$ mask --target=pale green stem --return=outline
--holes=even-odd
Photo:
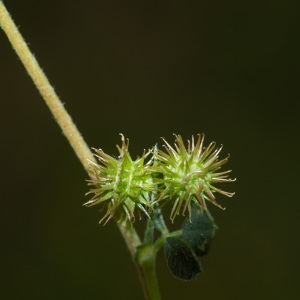
[[[0,1],[0,25],[6,34],[10,42],[46,103],[53,115],[85,169],[88,173],[90,168],[88,160],[95,161],[95,160],[90,150],[79,131],[61,102],[46,76],[40,67],[37,61],[31,52],[8,12],[5,7],[2,1]],[[158,299],[159,292],[154,271],[154,262],[144,265],[139,265],[135,259],[137,248],[141,243],[139,238],[133,226],[124,226],[120,223],[117,223],[121,233],[125,240],[126,244],[137,267],[144,289],[146,299]],[[156,296],[152,297],[152,289],[155,295]],[[145,291],[145,285],[147,287]]]
[[[161,299],[159,287],[157,279],[155,262],[156,260],[156,252],[152,244],[142,244],[138,249],[136,257],[136,261],[138,262],[137,266],[139,274],[143,287],[145,298],[147,300],[159,300]]]

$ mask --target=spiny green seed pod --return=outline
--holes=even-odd
[[[129,141],[126,142],[124,136],[121,134],[122,146],[117,146],[120,156],[115,158],[105,153],[100,149],[92,149],[96,152],[95,156],[100,163],[89,162],[91,167],[89,185],[95,186],[86,194],[94,194],[91,200],[83,205],[89,206],[101,204],[106,208],[106,213],[99,223],[105,220],[105,225],[112,217],[116,216],[118,220],[124,222],[128,221],[133,222],[135,218],[134,211],[138,208],[139,217],[143,213],[149,217],[147,210],[148,208],[152,209],[152,200],[153,182],[151,174],[148,170],[152,160],[145,164],[145,160],[151,151],[145,152],[138,160],[133,161],[128,151]]]
[[[156,181],[160,187],[160,197],[154,202],[159,202],[166,199],[170,200],[174,200],[174,202],[170,217],[172,221],[178,214],[184,202],[183,211],[183,215],[187,208],[191,217],[191,206],[194,201],[199,204],[202,208],[206,210],[206,201],[210,201],[215,205],[223,209],[216,201],[213,193],[217,192],[229,197],[233,197],[234,193],[225,192],[212,185],[218,182],[230,182],[236,180],[228,178],[228,174],[231,170],[219,172],[220,167],[227,162],[229,156],[221,160],[217,160],[222,147],[215,149],[216,146],[214,142],[209,144],[205,149],[203,146],[204,136],[199,134],[196,144],[193,136],[191,142],[189,140],[187,149],[180,135],[176,135],[175,148],[172,147],[164,140],[166,152],[158,150],[154,154],[156,162],[153,169],[164,176]]]

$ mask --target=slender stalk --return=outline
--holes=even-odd
[[[0,1],[0,25],[6,34],[9,40],[33,81],[65,135],[85,169],[88,171],[89,167],[88,160],[94,161],[94,158],[90,150],[79,131],[64,107],[35,58],[29,49],[26,43],[6,9],[2,1]]]
[[[160,300],[161,298],[156,274],[155,259],[155,254],[150,260],[146,261],[141,265],[139,263],[138,267],[142,284],[145,297],[146,300]]]
[[[123,222],[117,222],[117,225],[121,233],[125,240],[125,242],[130,252],[132,258],[135,263],[137,263],[136,262],[135,258],[137,249],[141,244],[141,242],[139,236],[131,223],[130,225],[128,221],[125,226]]]
[[[161,300],[159,287],[156,274],[155,262],[156,258],[156,253],[155,249],[152,244],[142,244],[137,234],[132,225],[127,222],[127,225],[123,225],[122,221],[117,223],[122,234],[125,239],[127,246],[131,253],[132,258],[136,266],[137,270],[142,286],[144,294],[146,300]]]
[[[155,263],[156,259],[156,252],[152,244],[143,244],[138,248],[137,252],[136,259],[138,263],[137,265],[139,274],[142,284],[144,292],[145,298],[147,300],[159,300],[161,299],[159,287],[157,279]]]
[[[79,131],[61,102],[43,71],[36,60],[6,9],[2,1],[0,0],[0,25],[6,34],[10,42],[46,103],[50,110],[69,142],[82,164],[86,171],[89,172],[89,164],[88,160],[95,161],[95,160],[90,150]],[[117,222],[117,224],[129,250],[136,266],[143,286],[146,299],[156,300],[160,299],[157,281],[155,273],[155,255],[150,256],[149,259],[143,261],[139,264],[136,259],[137,248],[142,244],[133,226],[125,226]]]

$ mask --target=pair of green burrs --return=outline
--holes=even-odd
[[[208,210],[201,208],[198,204],[193,204],[190,218],[186,218],[182,227],[182,235],[179,237],[168,237],[165,242],[164,248],[168,266],[171,272],[176,278],[187,281],[195,278],[198,273],[202,272],[201,264],[199,258],[200,257],[208,254],[213,239],[218,228]]]
[[[121,135],[122,145],[117,147],[119,152],[118,158],[107,154],[101,149],[94,149],[97,162],[90,161],[89,172],[89,185],[93,186],[87,194],[93,194],[92,198],[83,205],[88,206],[101,204],[102,208],[106,208],[106,212],[100,221],[105,223],[113,217],[125,224],[134,222],[136,210],[139,217],[146,215],[150,218],[149,211],[154,210],[157,203],[161,209],[166,203],[171,202],[173,206],[170,217],[173,222],[178,214],[188,212],[191,216],[192,204],[199,204],[204,210],[208,209],[206,203],[210,202],[216,206],[223,209],[217,202],[215,196],[216,192],[232,198],[234,194],[215,187],[215,183],[231,182],[235,180],[228,178],[230,170],[220,171],[221,166],[227,162],[229,156],[219,160],[219,155],[222,147],[216,148],[214,141],[204,148],[204,135],[199,134],[197,139],[189,139],[186,146],[180,135],[175,135],[176,140],[173,147],[164,139],[164,151],[155,146],[148,151],[144,151],[142,155],[136,159],[132,159],[129,150],[129,140]]]
[[[174,276],[183,280],[192,280],[202,270],[199,258],[208,253],[217,228],[207,208],[207,201],[222,209],[223,209],[216,199],[216,192],[231,198],[235,194],[216,188],[215,184],[231,182],[235,180],[228,178],[230,170],[224,171],[219,170],[227,161],[229,156],[219,160],[219,156],[222,146],[218,149],[213,141],[205,148],[204,143],[204,135],[199,134],[197,139],[188,140],[186,145],[180,135],[175,135],[175,142],[173,147],[164,139],[164,150],[154,147],[135,159],[132,158],[129,152],[129,140],[121,135],[122,145],[117,147],[119,152],[118,157],[109,155],[100,149],[94,149],[97,162],[90,161],[89,178],[88,182],[92,187],[88,193],[94,196],[84,205],[89,206],[100,204],[106,211],[100,222],[105,223],[113,218],[120,222],[124,228],[133,228],[136,214],[141,220],[143,216],[147,216],[147,220],[144,240],[136,249],[136,259],[142,265],[153,259],[160,247],[164,245],[167,263]],[[163,219],[162,208],[171,201],[172,206],[170,217],[173,223],[177,215],[188,213],[188,217],[184,222],[181,230],[169,233]],[[159,230],[161,236],[155,242],[154,237],[154,230]]]

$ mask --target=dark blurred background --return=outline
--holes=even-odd
[[[5,4],[88,144],[117,155],[116,144],[120,143],[120,132],[130,139],[130,149],[133,157],[157,143],[162,136],[173,142],[173,133],[181,134],[185,140],[198,133],[206,133],[206,142],[214,141],[225,146],[221,156],[231,155],[227,168],[233,170],[232,177],[238,177],[236,182],[218,187],[237,193],[233,198],[217,197],[218,202],[228,209],[222,211],[210,205],[211,211],[219,228],[210,254],[202,259],[204,271],[196,281],[180,282],[169,273],[161,250],[156,263],[163,299],[299,299],[299,225],[300,209],[298,188],[299,148],[299,25],[300,1],[74,1],[6,0]],[[89,199],[85,194],[88,190],[85,180],[87,175],[10,45],[4,33],[0,30],[0,56],[1,200],[0,295],[4,299],[143,299],[141,287],[127,248],[115,224],[111,222],[104,227],[97,224],[100,218],[99,207],[86,208],[81,205]],[[170,229],[177,229],[179,219]]]

